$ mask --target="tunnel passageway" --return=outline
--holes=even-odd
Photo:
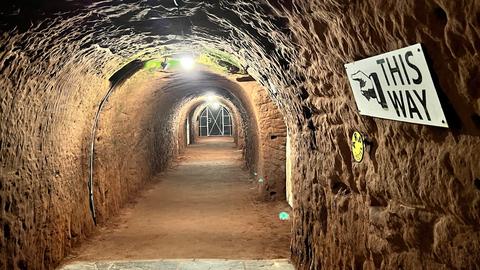
[[[284,0],[104,0],[100,1],[44,0],[5,0],[0,5],[0,270],[50,270],[69,262],[88,263],[121,260],[230,260],[248,270],[246,260],[285,258],[298,270],[480,269],[480,0],[404,0],[400,1]],[[177,261],[173,266],[145,265],[133,269],[183,269]],[[80,267],[72,269],[129,269],[108,264],[103,267]],[[221,138],[198,138],[204,135],[232,135],[232,142]],[[290,216],[290,221],[279,221],[279,213]]]
[[[125,209],[115,222],[113,226],[109,226],[83,245],[73,256],[74,261],[132,260],[151,259],[201,258],[250,259],[276,259],[289,257],[289,244],[290,222],[278,220],[278,213],[288,208],[286,202],[259,202],[254,199],[252,190],[254,187],[247,171],[243,167],[241,152],[236,148],[232,137],[200,137],[197,144],[190,145],[174,167],[156,177],[154,184],[138,197],[136,203]]]

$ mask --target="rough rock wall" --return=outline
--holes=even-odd
[[[257,163],[251,170],[256,174],[254,177],[258,184],[259,197],[266,200],[285,199],[285,188],[286,174],[285,170],[286,160],[286,128],[283,114],[279,111],[277,106],[268,94],[264,87],[255,82],[241,82],[240,85],[248,96],[255,113],[255,119],[257,123],[258,149],[259,156]]]
[[[342,268],[369,269],[474,269],[480,267],[480,191],[478,183],[480,173],[479,134],[478,116],[480,112],[480,103],[478,85],[480,52],[479,21],[480,3],[476,1],[403,1],[392,2],[378,1],[313,1],[308,4],[297,2],[295,6],[284,6],[299,56],[289,65],[305,79],[296,83],[301,99],[291,99],[304,108],[298,113],[304,116],[298,124],[291,117],[288,124],[293,133],[293,145],[296,150],[294,175],[295,211],[292,245],[293,258],[302,269],[338,269]],[[425,49],[451,128],[447,129],[409,124],[360,116],[356,111],[356,106],[342,64],[406,46],[420,41]],[[354,130],[358,130],[372,138],[373,147],[363,162],[358,164],[351,161],[350,138]]]
[[[77,1],[64,2],[57,8],[50,3],[40,12],[30,10],[27,1],[3,12],[2,29],[18,26],[17,32],[3,34],[1,46],[1,122],[2,216],[3,236],[1,243],[16,259],[7,261],[7,254],[1,253],[2,265],[22,267],[29,261],[28,267],[47,265],[63,255],[74,238],[92,227],[84,221],[69,227],[67,215],[57,213],[58,208],[48,206],[50,202],[62,203],[64,211],[76,220],[88,214],[88,204],[72,206],[68,200],[83,192],[71,189],[72,196],[63,193],[63,183],[85,181],[85,166],[78,155],[85,148],[94,108],[102,94],[97,89],[106,89],[109,74],[136,54],[147,55],[164,44],[175,42],[180,31],[186,33],[185,40],[224,49],[243,59],[250,73],[267,88],[285,115],[292,140],[294,195],[295,199],[292,257],[302,269],[375,268],[393,269],[438,268],[479,268],[479,192],[480,181],[479,132],[480,106],[478,86],[479,40],[479,1],[473,0],[379,1],[292,0],[282,1],[186,1],[177,9],[172,1],[162,5],[152,1],[121,3],[112,0],[90,5]],[[451,128],[444,129],[380,120],[358,115],[343,67],[346,63],[418,42],[424,45]],[[354,130],[359,130],[373,138],[374,147],[361,165],[352,163],[348,140]],[[38,209],[35,219],[24,226],[15,220],[33,216],[30,209]],[[61,167],[58,179],[45,174]],[[83,132],[75,131],[73,121],[80,121]],[[34,194],[32,199],[9,194]],[[38,23],[42,16],[57,18]],[[43,133],[38,136],[35,132],[40,125]],[[33,149],[42,145],[42,152]]]
[[[108,89],[108,81],[99,75],[87,72],[93,69],[107,73],[105,69],[97,66],[95,61],[85,61],[80,54],[68,47],[60,49],[54,44],[54,39],[44,38],[42,43],[36,43],[35,35],[31,33],[2,39],[2,55],[0,63],[0,98],[1,102],[0,119],[0,210],[1,217],[0,250],[0,269],[41,269],[43,265],[53,265],[65,256],[70,247],[91,231],[93,227],[89,214],[88,201],[84,195],[88,193],[86,182],[88,178],[86,155],[96,100],[100,98],[101,89]],[[98,51],[90,51],[98,59],[105,59],[105,53]],[[21,45],[27,38],[31,38],[31,47],[27,48]],[[31,58],[43,52],[43,57]]]
[[[177,143],[175,139],[175,126],[172,117],[172,113],[175,109],[172,105],[172,99],[165,101],[165,96],[161,94],[160,85],[165,74],[157,74],[156,78],[152,80],[150,72],[141,71],[128,80],[111,95],[100,116],[99,126],[95,142],[94,198],[97,218],[99,223],[103,224],[108,217],[115,215],[126,202],[133,199],[139,189],[155,175],[167,167],[171,160],[176,156]]]
[[[1,222],[2,223],[0,269],[48,269],[53,267],[69,252],[70,248],[91,233],[93,224],[89,207],[87,183],[88,177],[88,152],[94,115],[99,102],[109,87],[108,80],[92,76],[80,69],[73,71],[67,68],[70,73],[57,75],[53,74],[44,83],[37,77],[18,78],[19,82],[26,79],[25,85],[14,81],[17,75],[12,68],[11,78],[2,77],[3,93],[2,101],[1,204],[2,208]],[[115,214],[126,201],[132,198],[141,186],[169,164],[178,152],[177,138],[180,133],[178,129],[181,109],[204,93],[195,87],[183,87],[182,80],[172,74],[152,74],[147,71],[140,71],[115,90],[101,114],[95,147],[94,194],[95,208],[98,222],[102,224],[111,216]],[[242,121],[249,122],[248,113],[226,85],[220,93],[230,98],[242,113]],[[52,88],[46,88],[44,95],[32,91],[50,84]],[[218,80],[207,80],[202,83],[206,86],[214,85]],[[66,90],[65,96],[51,95],[45,93],[61,93]],[[85,69],[96,69],[88,64]],[[20,97],[15,99],[7,95]]]

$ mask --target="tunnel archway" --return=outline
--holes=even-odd
[[[271,115],[262,120],[259,116],[257,107],[248,95],[257,93],[259,103],[270,104],[270,110],[276,110],[275,106],[263,92],[264,90],[255,83],[251,82],[241,86],[229,79],[206,71],[199,71],[194,75],[178,73],[157,73],[158,79],[143,84],[143,88],[138,88],[139,82],[153,75],[148,71],[140,71],[125,82],[110,98],[101,122],[96,142],[98,146],[95,151],[98,159],[102,160],[93,174],[102,181],[95,189],[95,196],[99,202],[97,207],[101,221],[109,211],[118,211],[123,199],[114,198],[108,190],[112,190],[116,193],[125,190],[131,193],[140,187],[139,174],[145,179],[153,177],[156,173],[165,169],[170,164],[168,163],[187,147],[187,135],[191,136],[189,143],[196,143],[199,128],[195,120],[201,113],[213,88],[218,100],[232,112],[234,129],[234,140],[240,150],[242,149],[246,164],[256,180],[260,180],[258,189],[259,197],[266,200],[283,199],[285,193],[284,152],[275,152],[277,162],[271,162],[272,166],[266,166],[264,154],[268,154],[269,150],[262,150],[267,139],[271,149],[284,147],[283,142],[271,138],[272,126],[267,128],[265,122],[273,119]],[[115,159],[123,146],[139,154],[136,161],[133,154],[129,159]],[[130,139],[137,137],[142,137],[141,149],[130,147]],[[284,123],[281,114],[274,114],[276,123],[282,132]],[[186,121],[190,121],[190,135],[185,129]],[[130,119],[134,115],[145,120]],[[143,134],[131,134],[139,129]],[[114,184],[110,182],[126,183],[128,184]],[[131,126],[133,122],[141,126]],[[111,179],[106,182],[100,179]],[[112,167],[120,169],[112,171]],[[115,130],[109,130],[110,125]],[[195,76],[195,81],[190,77]]]
[[[239,149],[243,149],[245,136],[247,136],[245,128],[246,125],[244,124],[246,120],[242,119],[242,115],[239,110],[232,101],[228,99],[221,96],[217,96],[214,92],[209,91],[204,95],[205,99],[201,102],[197,103],[190,108],[189,118],[191,122],[191,132],[192,136],[191,140],[194,141],[200,136],[200,116],[204,111],[208,105],[217,103],[222,106],[224,106],[226,110],[228,110],[231,120],[231,135],[234,139],[234,141],[237,145]]]
[[[235,128],[232,135],[235,143],[239,149],[244,149],[246,132],[245,127],[246,120],[243,119],[244,114],[240,114],[240,109],[243,108],[243,105],[239,108],[229,99],[222,96],[215,95],[212,91],[206,90],[205,94],[197,101],[195,101],[190,104],[185,106],[185,121],[189,123],[190,130],[189,131],[190,138],[189,139],[190,143],[194,143],[198,138],[198,134],[199,128],[198,123],[195,119],[199,118],[200,108],[203,108],[204,105],[208,104],[213,97],[215,101],[219,101],[222,105],[227,107],[233,117],[232,123]]]
[[[112,202],[113,196],[108,194],[129,190],[134,195],[136,186],[128,187],[130,180],[135,185],[142,185],[138,180],[138,176],[141,171],[146,177],[151,177],[157,172],[165,167],[154,167],[159,165],[158,157],[161,157],[167,163],[160,163],[161,166],[168,166],[168,161],[176,157],[180,152],[185,151],[186,142],[183,138],[187,135],[184,124],[188,119],[196,119],[195,115],[201,114],[205,107],[209,92],[213,87],[217,95],[217,99],[231,111],[237,127],[235,131],[243,137],[244,147],[239,146],[243,151],[245,158],[255,162],[258,155],[259,142],[252,139],[259,137],[257,125],[261,125],[257,120],[254,110],[255,106],[245,94],[264,90],[260,88],[255,90],[250,88],[244,88],[228,79],[222,76],[203,71],[196,74],[196,83],[191,83],[190,75],[176,73],[169,74],[157,73],[162,78],[156,81],[151,79],[139,89],[137,80],[142,80],[151,74],[145,71],[139,71],[126,81],[110,98],[101,119],[97,141],[97,156],[102,162],[97,168],[97,178],[102,181],[97,186],[95,197],[97,201],[100,222],[116,205],[111,203],[117,203],[121,206],[121,201]],[[140,145],[142,149],[136,148],[135,152],[138,156],[128,154],[128,162],[122,160],[120,165],[117,155],[110,151],[123,152],[122,148],[132,149],[129,144],[133,138],[141,137],[144,142]],[[148,133],[135,135],[122,134],[123,131],[148,131]],[[103,177],[102,171],[106,173],[112,173],[112,167],[120,170],[114,170],[115,176]],[[125,171],[122,164],[137,166],[132,173],[129,168]],[[251,170],[258,171],[260,164],[256,163],[246,164],[252,166]],[[151,163],[150,168],[140,165],[144,159]],[[124,126],[125,123],[140,125],[131,127]],[[156,145],[162,146],[161,150],[155,150]],[[140,117],[145,119],[135,119],[130,117]],[[145,172],[150,172],[153,174],[149,176]],[[263,103],[268,100],[264,98]]]

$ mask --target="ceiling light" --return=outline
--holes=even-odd
[[[193,58],[190,56],[183,56],[182,58],[181,56],[180,63],[181,65],[184,70],[192,70],[194,66],[195,63]]]
[[[212,102],[214,103],[210,103],[211,107],[215,110],[219,109],[220,107],[220,103],[216,102]]]
[[[213,93],[209,93],[206,95],[206,99],[208,102],[212,102],[216,100],[216,98],[214,94]]]

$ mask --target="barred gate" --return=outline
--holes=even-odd
[[[199,122],[199,136],[232,136],[232,121],[230,113],[225,107],[219,104],[209,104],[203,110],[200,115]]]

